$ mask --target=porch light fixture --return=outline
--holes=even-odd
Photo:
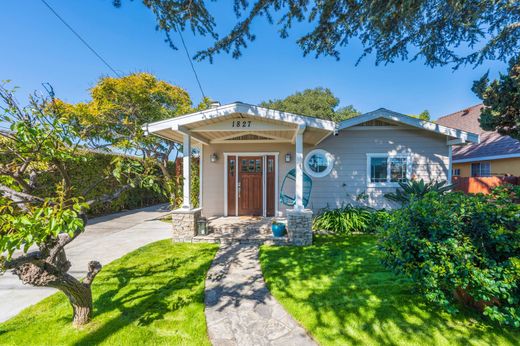
[[[285,156],[285,162],[287,163],[291,162],[292,157],[291,154],[292,153],[287,153]]]
[[[216,153],[212,153],[214,154],[211,154],[210,159],[212,163],[215,163],[218,159],[218,157]]]
[[[197,231],[198,235],[207,235],[207,219],[202,217],[197,221]]]

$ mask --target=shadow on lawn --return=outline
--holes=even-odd
[[[211,262],[213,249],[196,249],[198,253],[181,260],[173,258],[153,263],[145,263],[104,271],[102,277],[96,279],[95,284],[105,292],[98,296],[94,295],[94,319],[92,323],[96,323],[96,317],[103,319],[102,315],[117,312],[121,313],[103,322],[96,330],[89,333],[73,345],[87,345],[98,344],[123,328],[134,323],[138,326],[147,326],[157,320],[163,319],[166,314],[181,308],[194,302],[204,304],[204,283],[205,276]],[[209,259],[195,267],[192,263],[203,253],[211,253],[211,255],[202,255]],[[183,275],[177,274],[171,274],[186,266],[192,266],[190,270],[183,270]],[[182,294],[178,294],[178,290],[182,290]]]
[[[411,282],[388,271],[380,264],[373,237],[369,236],[356,236],[340,241],[319,236],[314,246],[305,248],[286,247],[270,248],[261,254],[264,273],[268,273],[269,279],[267,283],[272,292],[278,291],[282,297],[286,297],[297,305],[298,312],[307,315],[300,318],[307,321],[306,327],[321,339],[333,344],[371,344],[388,345],[417,344],[420,340],[425,344],[431,344],[435,342],[434,336],[445,335],[449,343],[469,344],[468,338],[484,341],[494,345],[498,344],[497,334],[500,327],[492,326],[471,328],[471,332],[467,327],[478,323],[476,316],[467,312],[456,316],[451,319],[438,308],[432,307],[420,297]],[[501,330],[500,335],[514,344],[518,341],[518,335]],[[308,315],[313,315],[316,319],[310,319]]]

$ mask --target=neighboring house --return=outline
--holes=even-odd
[[[453,148],[453,175],[464,177],[479,177],[513,175],[514,176],[520,176],[520,141],[516,140],[509,136],[501,135],[497,132],[485,131],[481,129],[479,121],[481,110],[485,105],[479,104],[446,116],[440,117],[436,122],[441,125],[475,133],[480,134],[480,143],[466,145]]]
[[[305,207],[315,212],[324,206],[337,207],[365,195],[367,204],[376,207],[390,207],[383,195],[396,189],[399,183],[415,178],[428,181],[450,179],[450,146],[461,143],[478,143],[478,135],[407,116],[383,108],[337,123],[330,121],[273,110],[238,102],[195,113],[149,124],[143,127],[148,133],[182,143],[185,155],[191,153],[192,145],[201,149],[200,186],[202,214],[208,217],[215,216],[255,215],[264,216],[285,216],[289,210],[304,212]],[[185,159],[183,165],[184,183],[184,206],[178,213],[188,213],[192,208],[189,195],[190,191],[189,160]]]

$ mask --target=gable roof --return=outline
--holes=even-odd
[[[476,143],[480,142],[478,134],[473,133],[458,129],[442,125],[412,117],[383,108],[381,108],[374,111],[363,114],[340,122],[338,126],[338,130],[343,130],[376,119],[385,119],[403,124],[420,129],[428,131],[469,142]]]
[[[280,111],[241,102],[235,102],[233,103],[224,105],[177,117],[152,123],[147,125],[150,132],[170,128],[175,125],[180,126],[209,119],[214,119],[234,114],[241,113],[256,117],[280,121],[297,125],[304,125],[307,127],[311,127],[330,131],[334,131],[336,124],[332,121]]]
[[[468,162],[480,160],[491,160],[496,159],[520,157],[520,141],[509,136],[505,136],[493,131],[485,131],[480,126],[479,120],[481,111],[484,106],[483,104],[478,104],[442,117],[437,120],[438,124],[472,132],[479,133],[481,139],[480,143],[461,147],[454,147],[453,154],[453,161],[456,163]]]

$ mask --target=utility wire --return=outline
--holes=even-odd
[[[196,79],[198,85],[204,100],[206,98],[205,94],[203,90],[202,86],[197,73],[190,55],[183,37],[182,32],[178,27],[176,24],[177,33],[178,32],[181,39],[182,44],[186,53],[186,55],[191,67]]]
[[[97,57],[118,77],[122,77],[121,76],[103,57],[98,53],[96,51],[92,46],[87,43],[85,39],[83,39],[79,33],[72,28],[58,13],[51,7],[47,1],[43,0],[41,0],[41,1],[71,32]]]

